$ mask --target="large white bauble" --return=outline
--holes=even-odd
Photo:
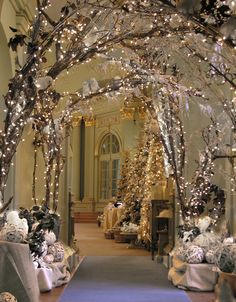
[[[186,251],[186,261],[191,264],[198,264],[203,262],[205,256],[204,253],[203,249],[201,247],[194,245],[189,245],[187,250]]]
[[[201,247],[205,252],[205,253],[209,250],[213,249],[215,247],[219,246],[221,239],[217,234],[209,232],[205,232],[205,233],[200,234],[193,240],[193,244],[194,244]]]
[[[214,250],[208,250],[205,255],[206,262],[210,264],[214,264],[216,261],[216,251]]]
[[[54,256],[51,254],[47,254],[46,257],[45,255],[43,259],[46,264],[50,264],[54,262]]]
[[[25,234],[28,234],[28,223],[26,219],[24,218],[21,219],[18,214],[18,211],[14,211],[16,210],[12,211],[9,211],[7,214],[7,219],[6,217],[7,224],[11,225],[15,225],[17,229],[22,229]]]
[[[54,257],[54,261],[57,262],[61,262],[64,258],[64,252],[65,254],[64,248],[62,244],[63,243],[57,242],[52,245],[48,247],[48,254],[52,254]]]
[[[19,243],[23,243],[27,236],[27,233],[24,233],[23,229],[20,229],[16,227],[17,226],[10,224],[8,224],[2,228],[0,232],[0,240],[12,242]]]

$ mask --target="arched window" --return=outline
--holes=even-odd
[[[117,184],[120,174],[120,146],[119,142],[117,138],[113,133],[109,133],[102,139],[99,152],[100,155],[99,160],[100,186],[99,195],[100,199],[107,199],[111,198],[116,195],[117,188]]]

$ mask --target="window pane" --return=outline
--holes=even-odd
[[[118,159],[116,159],[112,161],[112,178],[114,178],[118,179],[120,175],[120,160]]]
[[[112,169],[113,169],[117,170],[119,165],[119,159],[115,159],[113,160],[112,161]]]
[[[120,161],[117,157],[120,150],[119,142],[116,136],[110,133],[103,138],[100,148],[100,169],[99,176],[100,198],[103,199],[108,199],[116,195],[117,187],[117,183],[120,176]],[[111,154],[118,154],[114,156]],[[116,157],[116,159],[112,158]]]
[[[119,143],[117,137],[114,135],[112,135],[112,153],[114,154],[115,153],[119,153]]]
[[[100,197],[104,199],[107,199],[109,196],[109,161],[101,161],[101,181],[100,186],[101,184],[100,191]]]
[[[120,164],[120,160],[118,159],[114,159],[116,160],[112,160],[112,177],[111,181],[112,193],[112,197],[116,195],[118,181],[120,172],[119,173]]]
[[[107,135],[102,142],[101,147],[101,154],[109,154],[110,152],[110,135]]]

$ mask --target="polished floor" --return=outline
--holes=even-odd
[[[75,224],[75,237],[78,243],[79,249],[79,253],[82,260],[84,256],[124,256],[151,256],[149,252],[143,249],[130,249],[128,244],[122,243],[115,243],[114,240],[108,240],[104,238],[103,230],[95,224]],[[214,302],[214,293],[196,292],[187,292],[192,302]],[[40,302],[55,302],[59,300],[59,298],[63,291],[65,287],[60,287],[55,289],[49,293],[41,294]]]

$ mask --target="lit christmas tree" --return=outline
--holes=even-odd
[[[127,150],[124,154],[124,157],[121,169],[120,178],[118,185],[117,192],[117,202],[123,202],[124,198],[127,193],[128,183],[128,174],[130,163],[130,155],[128,151]]]
[[[150,228],[149,224],[150,216],[151,186],[159,180],[163,179],[164,170],[163,165],[162,149],[157,132],[156,125],[153,130],[154,121],[147,120],[144,129],[144,133],[136,152],[132,160],[130,158],[129,164],[125,166],[123,172],[122,170],[123,178],[126,183],[123,187],[126,191],[124,198],[124,203],[125,209],[124,216],[121,223],[134,223],[140,225],[140,233],[141,237],[144,241],[149,238]]]
[[[125,194],[124,198],[124,202],[125,210],[123,218],[121,223],[131,223],[140,224],[140,214],[141,204],[143,196],[143,183],[145,168],[147,162],[148,154],[148,149],[149,141],[144,137],[141,141],[137,149],[137,151],[134,155],[132,160],[130,162],[129,168],[129,172],[127,178],[128,183],[126,196]]]
[[[146,168],[144,182],[144,195],[141,206],[141,213],[140,228],[139,232],[141,240],[144,242],[150,241],[150,218],[151,212],[150,214],[151,208],[151,190],[153,185],[157,184],[157,182],[165,178],[163,162],[163,148],[160,141],[157,130],[156,128],[154,132],[150,126],[148,127],[150,142],[149,153]],[[147,125],[154,125],[154,121]]]

